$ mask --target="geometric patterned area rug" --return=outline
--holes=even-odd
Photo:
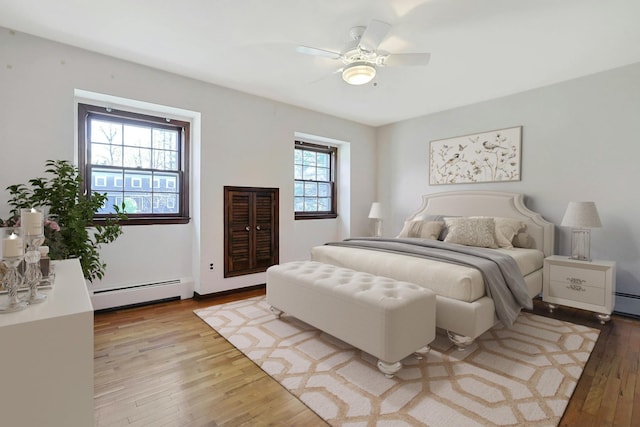
[[[443,334],[438,333],[427,356],[420,361],[410,356],[403,361],[403,368],[390,380],[377,369],[375,358],[287,314],[278,319],[270,311],[264,296],[195,310],[196,314],[267,373],[331,425],[344,427],[371,426],[557,426],[598,337],[599,330],[528,313],[521,313],[512,329],[498,325],[478,338],[473,345],[462,351],[456,349]]]

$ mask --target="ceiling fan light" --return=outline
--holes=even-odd
[[[376,74],[376,70],[374,66],[366,62],[359,61],[348,65],[344,68],[342,72],[342,76],[343,80],[349,84],[354,85],[360,85],[368,83],[374,78]]]

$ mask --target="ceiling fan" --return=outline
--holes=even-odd
[[[423,66],[428,64],[430,57],[430,53],[406,53],[394,54],[376,50],[391,28],[390,24],[377,20],[372,20],[367,27],[358,26],[351,29],[350,34],[352,40],[341,53],[307,46],[298,46],[295,51],[304,54],[320,56],[342,61],[345,66],[335,71],[341,73],[344,81],[353,85],[360,85],[368,83],[375,77],[377,67],[394,66]]]

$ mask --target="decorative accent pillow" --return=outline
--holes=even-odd
[[[520,248],[531,248],[532,243],[531,238],[528,233],[524,232],[520,232],[514,237],[513,242],[513,246]]]
[[[426,239],[437,240],[441,232],[444,227],[444,222],[438,221],[427,221],[429,222],[424,222],[421,228],[419,237]]]
[[[494,217],[496,230],[496,234],[498,237],[498,243],[500,247],[509,248],[513,248],[512,242],[514,238],[518,233],[526,228],[526,224],[520,220],[512,218]]]
[[[397,238],[408,237],[437,240],[444,225],[444,222],[429,221],[416,220],[412,221],[405,221],[403,228]]]
[[[500,248],[513,248],[514,246],[512,242],[517,233],[527,227],[526,224],[520,220],[514,218],[500,217],[469,217],[472,218],[493,218],[495,225],[495,241]]]
[[[495,223],[492,217],[480,217],[472,218],[460,217],[458,218],[445,218],[445,222],[448,229],[448,232],[444,240],[445,242],[454,243],[470,246],[493,248],[498,248],[495,239]]]
[[[434,215],[431,214],[427,215],[421,215],[414,218],[415,221],[419,219],[423,221],[438,222],[442,222],[442,228],[440,234],[437,239],[443,241],[445,238],[448,230],[444,223],[445,218],[454,218],[459,216],[447,215],[440,215],[442,214]]]

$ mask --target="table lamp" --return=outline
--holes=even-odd
[[[572,227],[572,232],[571,247],[572,245],[571,259],[586,261],[591,261],[590,254],[590,228],[601,228],[602,225],[594,202],[570,202],[562,220],[561,226]]]
[[[373,202],[369,213],[368,218],[375,220],[374,229],[374,237],[382,237],[382,210],[380,202]]]

